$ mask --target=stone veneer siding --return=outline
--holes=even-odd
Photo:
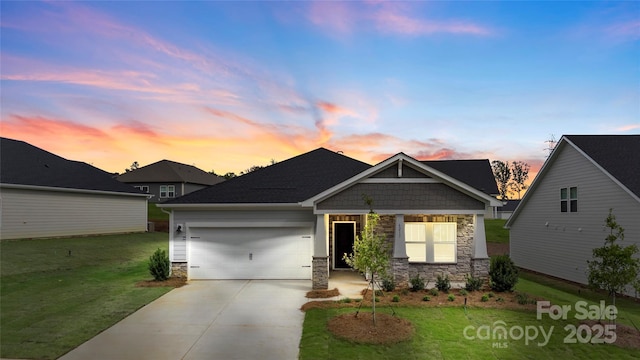
[[[324,290],[328,289],[329,269],[329,257],[313,257],[312,264],[312,289],[317,290]]]
[[[188,275],[187,270],[187,266],[188,266],[187,262],[172,262],[171,265],[171,276],[174,277],[187,278]]]

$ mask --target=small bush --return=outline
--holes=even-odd
[[[423,290],[425,286],[424,280],[422,278],[421,279],[419,274],[415,275],[417,276],[411,278],[410,280],[411,290],[415,292],[418,291]]]
[[[148,268],[151,274],[156,281],[163,281],[168,279],[170,275],[170,261],[165,251],[158,248],[154,253],[149,259]]]
[[[345,303],[351,303],[352,299],[348,298],[350,297],[346,297],[342,299],[341,298],[340,302]]]
[[[455,299],[455,295],[453,294],[449,294],[447,298],[448,301],[453,302]]]
[[[399,295],[394,295],[392,299],[392,302],[399,302],[400,300],[400,299]]]
[[[380,300],[381,302],[380,297],[376,297],[375,300],[375,302],[380,302]]]
[[[429,301],[431,300],[430,296],[426,295],[428,296],[425,296],[421,299],[424,301]]]
[[[528,297],[530,296],[526,293],[517,293],[516,295],[516,299],[517,303],[521,305],[534,304],[536,303],[536,300]]]
[[[466,296],[468,295],[468,291],[464,289],[461,289],[459,293],[462,296]]]
[[[490,292],[486,295],[490,298],[496,297],[494,296],[496,295],[492,292]]]
[[[381,287],[384,291],[389,292],[390,292],[396,289],[394,288],[396,287],[394,279],[391,277],[387,277],[383,278]]]
[[[438,296],[439,294],[439,293],[438,289],[434,288],[433,288],[429,290],[429,294],[433,296]]]
[[[481,289],[483,285],[483,283],[482,279],[473,277],[474,276],[468,275],[466,279],[465,288],[468,292],[477,291]]]
[[[447,274],[444,278],[438,274],[437,278],[436,283],[436,288],[440,291],[447,293],[451,287],[451,283]]]
[[[375,294],[377,297],[382,296],[383,296],[383,294],[382,290],[375,290]]]
[[[512,291],[518,280],[518,269],[508,255],[500,255],[491,258],[489,274],[490,278],[490,287],[495,291],[501,292],[506,291]]]
[[[496,302],[504,303],[503,302],[505,301],[504,298],[500,297],[499,296],[496,300]]]
[[[481,298],[481,302],[488,302],[489,300],[489,296],[486,294],[484,294]]]

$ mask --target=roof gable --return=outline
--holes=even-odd
[[[471,186],[489,195],[495,195],[499,194],[496,182],[488,159],[472,159],[470,160],[438,160],[420,161],[424,164],[442,172]]]
[[[526,193],[505,225],[505,227],[509,227],[513,224],[528,201],[534,195],[538,185],[553,166],[560,153],[568,146],[572,147],[598,168],[637,200],[640,201],[640,177],[636,174],[640,174],[640,135],[564,135],[560,140],[547,160],[532,182]]]
[[[147,165],[120,175],[117,179],[122,182],[129,183],[160,183],[164,182],[168,183],[172,182],[179,183],[189,183],[203,185],[213,185],[224,181],[224,178],[208,173],[194,166],[168,160],[162,160],[148,165]]]
[[[311,206],[320,202],[358,183],[365,182],[382,182],[395,181],[399,183],[411,183],[423,181],[443,183],[448,186],[457,190],[473,198],[494,206],[499,206],[502,204],[491,196],[445,173],[427,165],[403,153],[399,153],[361,173],[314,196],[304,201],[302,205]],[[408,169],[410,177],[403,177],[404,169]],[[385,176],[394,176],[387,179],[380,177],[381,173]],[[421,173],[422,179],[415,175]],[[397,168],[394,173],[393,168]]]
[[[292,158],[226,181],[166,202],[159,206],[174,204],[250,204],[265,203],[269,204],[288,203],[298,203],[371,167],[370,165],[324,148],[320,148]]]
[[[141,192],[129,185],[118,181],[109,173],[82,162],[68,160],[22,141],[5,138],[0,138],[0,152],[2,156],[0,163],[0,183],[4,184],[86,190],[141,194]]]

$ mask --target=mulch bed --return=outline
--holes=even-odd
[[[322,299],[335,297],[340,295],[339,290],[335,288],[331,290],[314,290],[307,292],[306,297],[306,298],[315,299]]]
[[[376,322],[374,327],[373,320],[373,314],[370,312],[360,312],[356,317],[356,313],[348,313],[336,316],[328,321],[328,330],[338,337],[354,342],[372,344],[390,344],[399,342],[409,340],[413,337],[415,330],[412,323],[408,320],[381,313],[376,313]]]
[[[148,280],[140,281],[135,284],[136,287],[169,287],[178,288],[183,286],[187,284],[187,279],[180,277],[173,277],[164,281]]]

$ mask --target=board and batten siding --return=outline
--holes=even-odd
[[[2,188],[0,193],[1,207],[0,239],[14,239],[70,236],[135,232],[145,232],[147,225],[147,202],[145,197],[126,195],[118,195],[57,191]]]
[[[173,262],[187,262],[187,228],[190,223],[223,223],[229,227],[237,224],[237,227],[251,227],[253,223],[263,223],[267,222],[280,223],[285,222],[313,224],[316,220],[315,216],[311,210],[226,210],[192,211],[180,209],[173,209],[170,231],[170,260]],[[175,231],[177,223],[183,225],[185,228],[180,234]]]
[[[587,260],[592,260],[592,249],[603,246],[608,231],[604,223],[611,207],[617,221],[625,230],[625,239],[620,245],[627,246],[635,243],[640,247],[640,203],[592,163],[571,146],[565,146],[532,193],[528,195],[529,199],[510,227],[510,256],[519,267],[580,283],[587,284]],[[578,197],[577,212],[560,212],[560,188],[577,187]]]

